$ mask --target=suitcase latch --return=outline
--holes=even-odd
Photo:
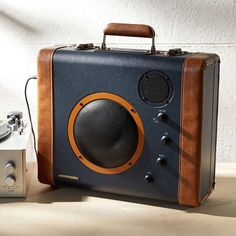
[[[88,43],[86,44],[78,44],[80,45],[75,48],[78,50],[88,50],[95,49],[96,48],[93,43]]]
[[[175,56],[182,55],[186,54],[187,52],[181,50],[183,49],[179,48],[175,48],[173,49],[169,49],[169,52],[168,50],[167,55],[171,56]]]

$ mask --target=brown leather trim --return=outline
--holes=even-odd
[[[203,71],[205,66],[210,60],[210,54],[197,53],[191,56],[186,59],[183,68],[181,99],[181,115],[180,120],[181,124],[180,137],[180,148],[179,171],[179,185],[178,200],[180,204],[192,206],[199,206],[201,202],[200,195],[200,173],[201,151],[202,122],[203,87]]]
[[[41,49],[39,53],[37,62],[38,70],[38,131],[38,178],[41,183],[49,184],[54,185],[53,170],[53,89],[52,82],[53,84],[52,66],[52,62],[54,53],[57,49],[63,46],[56,46],[54,47]]]
[[[151,26],[139,24],[133,24],[115,23],[111,23],[107,25],[103,32],[104,32],[104,35],[112,35],[121,36],[140,37],[151,38],[155,37],[155,32],[153,28]]]

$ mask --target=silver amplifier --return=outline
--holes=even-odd
[[[27,192],[27,175],[28,177],[27,171],[30,172],[31,170],[27,170],[26,163],[27,157],[33,153],[31,132],[30,123],[23,122],[21,112],[21,116],[19,119],[15,117],[8,117],[8,121],[0,121],[0,197],[25,197]]]

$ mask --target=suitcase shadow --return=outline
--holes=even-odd
[[[217,177],[216,180],[216,185],[215,189],[208,199],[203,203],[201,207],[197,208],[189,208],[185,211],[189,213],[194,213],[211,215],[215,216],[232,217],[236,217],[236,184],[235,186],[236,180],[236,176],[234,177]]]
[[[185,212],[189,214],[193,213],[216,216],[232,217],[236,217],[236,188],[234,188],[236,180],[236,177],[217,177],[216,182],[216,189],[209,198],[203,203],[201,207],[196,208],[178,205],[174,203],[140,198],[100,192],[83,189],[79,189],[74,187],[57,187],[59,188],[52,187],[38,183],[38,185],[41,185],[40,188],[30,188],[34,190],[29,192],[27,198],[0,198],[0,204],[9,203],[19,202],[23,202],[45,204],[49,204],[57,202],[76,202],[76,203],[89,201],[93,201],[98,204],[104,204],[111,203],[108,201],[119,201],[115,203],[122,205],[130,204],[135,204],[133,207],[137,207],[136,203],[137,204],[147,205],[159,208],[166,208],[176,210],[180,210]],[[91,198],[97,198],[92,200]],[[132,208],[132,205],[128,206]]]

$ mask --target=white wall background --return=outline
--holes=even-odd
[[[8,111],[15,110],[22,110],[27,118],[26,108],[23,95],[25,82],[28,77],[36,74],[36,59],[39,49],[49,45],[82,43],[89,42],[100,43],[102,39],[102,30],[105,25],[110,22],[142,23],[152,25],[157,32],[156,45],[158,49],[167,49],[171,47],[180,47],[184,50],[195,51],[213,52],[219,54],[221,58],[221,70],[219,116],[217,158],[217,162],[236,162],[236,40],[236,0],[181,0],[177,1],[165,0],[102,0],[98,1],[92,0],[83,1],[75,0],[0,0],[0,119],[4,119]],[[150,39],[141,39],[108,37],[108,43],[116,44],[120,47],[149,47]],[[36,120],[36,81],[29,86],[29,93],[33,115]]]

